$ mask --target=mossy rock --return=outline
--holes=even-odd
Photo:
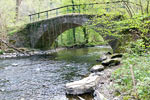
[[[8,53],[14,53],[16,51],[12,49],[7,49],[3,52]]]
[[[123,56],[124,55],[120,53],[116,53],[112,55],[111,58],[111,59],[118,58],[122,58]]]
[[[116,58],[114,59],[108,59],[102,62],[102,65],[105,66],[115,66],[120,64],[121,60],[120,58]]]
[[[90,70],[90,72],[95,73],[93,72],[98,72],[103,71],[105,67],[102,65],[97,65],[93,66]]]

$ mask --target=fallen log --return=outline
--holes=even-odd
[[[18,49],[13,46],[9,45],[10,44],[5,41],[1,39],[0,38],[0,42],[4,44],[9,48],[11,48],[20,53],[25,54],[25,53]]]

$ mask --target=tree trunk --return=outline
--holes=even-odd
[[[0,39],[0,43],[6,44],[5,45],[9,48],[11,48],[20,53],[25,54],[24,52],[18,49],[13,46],[9,45],[9,43],[8,43],[2,39]]]
[[[86,28],[83,28],[84,36],[84,37],[86,41],[87,44],[88,42],[88,38],[86,30]]]
[[[75,28],[73,28],[73,33],[74,45],[76,43],[76,39],[75,32]],[[74,14],[75,9],[74,4],[74,0],[72,0],[72,6],[73,4],[72,8]]]
[[[129,15],[131,18],[133,16],[130,8],[127,2],[125,2],[122,0],[123,4],[124,4]]]
[[[72,8],[74,14],[75,11],[74,2],[74,0],[72,0],[72,6],[73,4]]]
[[[16,0],[16,19],[15,17],[16,21],[17,22],[19,18],[19,8],[22,0]]]
[[[75,33],[76,29],[74,27],[73,29],[73,33],[74,45],[76,42],[76,37]]]
[[[7,34],[5,33],[7,33],[6,29],[7,31],[6,19],[2,16],[2,12],[0,15],[0,37],[4,40],[6,41],[7,39]],[[4,45],[0,40],[0,48],[1,50],[5,50],[7,48],[6,45]]]
[[[142,16],[144,14],[143,9],[142,3],[141,0],[139,0],[139,2],[141,10],[141,11]]]
[[[147,1],[147,5],[146,9],[147,15],[149,12],[149,3],[150,1],[148,0]]]

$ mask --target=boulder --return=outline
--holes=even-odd
[[[103,94],[102,94],[97,90],[95,90],[94,95],[94,100],[107,100],[109,99],[105,98]]]
[[[109,58],[105,55],[103,55],[98,59],[95,61],[100,62],[101,62]]]
[[[107,53],[104,54],[106,55],[112,55],[112,53],[111,52],[107,52]]]
[[[121,60],[120,58],[116,58],[114,59],[108,59],[102,62],[102,65],[105,66],[112,66],[119,65]]]
[[[102,72],[97,72],[93,73],[90,73],[89,77],[90,76],[94,76],[96,75],[101,76],[105,74]]]
[[[87,94],[85,93],[90,93],[94,92],[95,87],[98,85],[100,78],[100,76],[96,75],[91,75],[81,80],[69,83],[66,84],[66,94],[76,95]]]
[[[94,66],[89,70],[93,73],[94,72],[99,72],[104,70],[104,66],[102,65],[96,65]]]
[[[18,48],[20,51],[24,52],[28,52],[30,51],[26,48]]]
[[[118,53],[116,53],[111,56],[112,59],[117,58],[122,58],[123,55]]]
[[[5,53],[14,53],[16,51],[13,49],[7,49],[6,48]]]

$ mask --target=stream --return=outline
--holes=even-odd
[[[111,51],[109,50],[111,49],[107,46],[97,46],[95,47],[84,48],[76,49],[67,49],[47,55],[37,56],[28,57],[24,58],[8,59],[4,60],[0,60],[0,100],[79,100],[78,97],[74,96],[66,96],[65,91],[65,84],[71,82],[79,80],[89,74],[89,70],[93,65],[97,63],[96,60],[97,59],[105,52]],[[84,95],[83,98],[87,100],[92,100],[93,97],[90,95]]]

